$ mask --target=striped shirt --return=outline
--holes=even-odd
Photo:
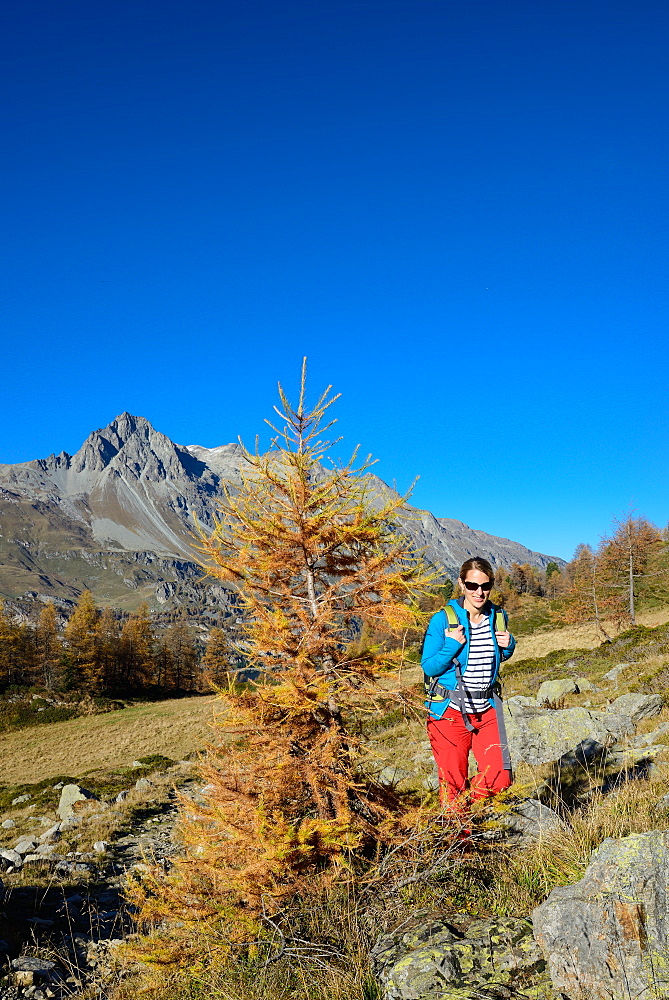
[[[470,642],[467,666],[463,676],[463,684],[466,690],[481,690],[486,689],[491,685],[495,668],[495,649],[493,637],[491,633],[489,620],[485,617],[477,624],[470,623]],[[470,713],[480,713],[487,710],[490,706],[489,700],[467,696],[465,700],[465,712]],[[456,702],[452,702],[453,707],[460,708]]]

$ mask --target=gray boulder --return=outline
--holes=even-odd
[[[16,827],[16,823],[13,819],[9,818],[3,821],[1,825],[3,829],[13,829]]]
[[[500,825],[505,828],[509,839],[521,842],[525,840],[539,840],[556,831],[566,831],[567,827],[563,820],[550,808],[537,800],[529,799],[518,804],[508,814],[503,814],[499,821]]]
[[[633,693],[620,696],[608,706],[608,711],[615,714],[629,716],[635,724],[645,718],[650,718],[659,714],[662,710],[663,705],[662,696],[658,694],[650,694]]]
[[[642,747],[656,743],[669,732],[669,723],[663,723],[656,729],[650,733],[637,735],[633,742],[634,747]]]
[[[653,997],[666,996],[669,989],[669,912],[667,906],[669,891],[669,830],[654,830],[616,840],[607,838],[593,855],[583,879],[575,884],[554,889],[546,901],[533,912],[534,934],[548,962],[553,986],[571,996],[586,996],[595,1000],[627,1000],[636,996]]]
[[[511,700],[505,704],[505,720],[512,763],[516,765],[523,761],[531,765],[539,765],[556,761],[573,750],[584,741],[594,741],[605,746],[610,746],[632,732],[634,728],[631,720],[628,716],[618,716],[611,712],[600,712],[581,707],[558,710],[536,709],[515,704]]]
[[[38,846],[38,841],[28,836],[24,836],[19,839],[14,846],[14,850],[21,855],[25,855],[34,851]]]
[[[603,675],[603,679],[616,684],[620,675],[628,669],[632,664],[627,662],[623,662],[615,666]]]
[[[579,693],[593,692],[600,690],[590,679],[583,677],[576,677],[576,683]]]
[[[74,809],[75,803],[82,801],[91,800],[97,801],[97,798],[89,791],[76,784],[67,784],[62,788],[61,795],[57,811],[58,816],[63,820],[74,815]]]
[[[524,708],[538,708],[537,699],[532,697],[519,695],[515,695],[507,699],[507,704],[512,705],[521,710]]]
[[[19,986],[25,986],[29,987],[41,982],[48,981],[57,964],[53,961],[32,956],[21,956],[11,961],[11,967],[15,983]]]
[[[30,800],[31,796],[28,792],[18,796],[14,798],[11,802],[12,806],[20,805]]]
[[[146,792],[150,791],[154,784],[146,777],[141,777],[136,781],[135,786],[135,790],[142,792]]]
[[[6,848],[0,848],[0,859],[6,863],[3,866],[5,870],[9,867],[21,867],[23,859],[21,854],[12,849]]]
[[[540,686],[537,695],[537,703],[540,707],[548,703],[556,702],[563,698],[566,694],[573,693],[577,693],[579,689],[576,683],[573,679],[558,679],[543,682]]]
[[[38,841],[39,839],[40,844],[53,843],[61,839],[60,824],[57,824],[52,826],[39,836]]]
[[[392,766],[386,766],[378,773],[378,780],[380,784],[390,787],[394,787],[404,780],[414,777],[412,773],[398,767]],[[201,789],[201,794],[205,791]]]
[[[531,926],[528,920],[505,919],[473,920],[464,934],[443,919],[418,915],[416,919],[378,940],[371,954],[373,969],[384,989],[383,1000],[439,1000],[446,997],[486,997],[523,996],[509,991],[508,986],[514,984],[519,973],[530,974],[542,971],[546,967],[542,955],[532,936]]]

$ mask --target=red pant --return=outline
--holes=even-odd
[[[468,732],[461,714],[451,703],[441,719],[428,719],[427,730],[439,774],[441,805],[456,799],[468,790],[468,797],[473,800],[488,797],[509,787],[511,783],[511,773],[504,769],[495,709],[491,707],[482,713],[469,714],[469,719],[474,728],[474,732]],[[468,757],[471,749],[478,764],[478,773],[468,782]]]

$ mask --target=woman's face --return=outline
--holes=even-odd
[[[488,576],[482,571],[473,569],[467,572],[465,580],[458,580],[466,600],[474,609],[479,610],[485,605],[488,600],[492,584]],[[476,589],[471,589],[474,585]]]

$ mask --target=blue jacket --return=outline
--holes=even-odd
[[[470,636],[470,625],[468,613],[458,600],[452,600],[448,602],[455,610],[456,616],[464,628],[466,639],[464,645],[446,634],[448,623],[445,611],[441,610],[435,613],[430,620],[425,637],[421,662],[424,673],[430,678],[434,678],[448,690],[454,690],[457,682],[454,659],[458,659],[464,676],[468,660]],[[506,624],[508,619],[505,611],[489,602],[489,611],[488,616],[495,649],[495,666],[492,684],[497,680],[501,663],[511,656],[515,648],[515,640],[512,635],[510,645],[505,649],[499,648],[495,635],[495,613],[501,610]],[[448,700],[431,702],[429,700],[425,703],[432,718],[441,718],[450,703]],[[491,707],[494,701],[490,700]]]

